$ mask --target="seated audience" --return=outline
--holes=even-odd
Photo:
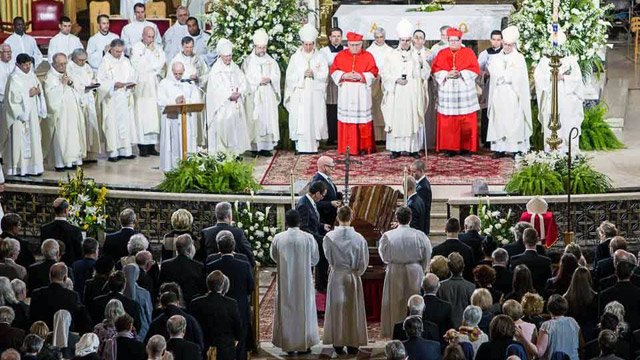
[[[514,344],[520,344],[513,340],[516,333],[516,327],[511,317],[504,315],[498,315],[491,321],[490,328],[490,341],[483,343],[478,349],[476,355],[476,359],[489,360],[503,360],[507,351],[507,347]]]
[[[0,226],[2,230],[0,234],[0,239],[12,238],[16,240],[20,243],[20,251],[16,263],[26,268],[35,263],[35,258],[31,250],[27,241],[20,238],[19,236],[22,232],[22,220],[19,214],[13,213],[6,213],[0,221]]]
[[[10,280],[17,279],[25,280],[27,275],[26,269],[22,266],[16,263],[16,260],[20,252],[20,244],[17,240],[10,238],[7,238],[0,240],[0,276],[6,277]]]
[[[541,314],[543,313],[544,307],[544,301],[541,296],[535,293],[531,293],[527,292],[522,298],[521,304],[523,308],[523,320],[533,324],[534,324],[538,330],[542,324],[544,320]]]
[[[126,313],[120,300],[115,299],[111,299],[107,304],[105,308],[103,321],[95,325],[93,332],[98,336],[99,344],[97,351],[97,356],[104,359],[106,342],[116,336],[117,332],[115,326],[115,320],[119,317],[126,314]]]
[[[22,354],[23,352],[22,360],[37,360],[41,359],[40,354],[42,347],[43,349],[44,341],[45,340],[34,334],[26,335],[22,344]]]
[[[141,341],[144,340],[148,331],[151,320],[152,312],[153,308],[150,294],[147,290],[140,287],[137,283],[139,272],[138,266],[134,264],[128,264],[123,267],[123,273],[125,274],[126,284],[123,295],[128,298],[135,301],[139,305],[141,326],[138,330],[136,327],[137,333],[137,339]]]
[[[407,316],[418,316],[421,320],[425,308],[424,299],[419,295],[414,295],[409,298],[407,305],[408,311]],[[439,341],[441,340],[438,325],[427,320],[423,320],[423,331],[420,335],[427,340]],[[393,330],[393,335],[392,339],[403,341],[407,340],[406,329],[404,329],[404,320],[395,324]]]
[[[598,325],[597,328],[600,334],[604,331],[611,331],[616,335],[617,339],[614,351],[615,355],[624,359],[628,359],[632,358],[632,347],[630,341],[628,340],[618,332],[618,327],[619,321],[616,315],[605,312],[602,316]],[[600,357],[600,346],[598,337],[589,341],[584,346],[584,358],[588,359]]]
[[[169,335],[169,339],[167,342],[167,350],[173,354],[174,360],[189,360],[202,358],[200,346],[197,344],[184,339],[187,323],[186,318],[178,314],[170,317],[166,323],[167,331]]]
[[[76,344],[79,340],[79,336],[77,334],[70,332],[70,328],[72,321],[71,314],[66,310],[59,310],[54,314],[53,331],[49,333],[46,339],[46,342],[56,348],[62,354],[63,358],[68,359],[74,357]]]
[[[204,294],[205,290],[204,280],[205,276],[205,270],[203,264],[193,259],[195,253],[195,249],[191,236],[187,234],[182,234],[175,241],[177,256],[171,259],[163,261],[161,265],[160,276],[160,283],[171,282],[175,282],[179,284],[183,292],[184,300],[188,303],[193,299],[199,295]]]
[[[218,232],[225,230],[231,231],[234,237],[235,243],[235,247],[234,252],[244,254],[253,268],[255,265],[255,261],[251,246],[245,235],[244,231],[236,226],[232,225],[233,220],[232,207],[230,203],[226,202],[221,202],[215,205],[216,224],[212,226],[202,230],[201,243],[197,258],[200,261],[205,260],[208,255],[219,252],[216,240]]]
[[[121,270],[125,265],[132,264],[136,264],[136,256],[139,252],[147,250],[149,246],[149,242],[147,238],[142,234],[133,234],[130,238],[127,244],[127,249],[128,253],[127,255],[116,260],[116,267]]]
[[[631,357],[618,357],[616,352],[617,344],[619,341],[619,339],[615,332],[608,330],[604,330],[599,333],[598,339],[598,343],[600,351],[599,356],[593,357],[593,359],[598,360],[619,360],[628,359]],[[627,355],[630,356],[630,354]]]
[[[45,342],[38,356],[39,360],[57,360],[63,357],[58,349],[51,345]],[[31,326],[29,333],[37,336],[44,340],[48,337],[49,333],[49,328],[44,321],[35,321]]]
[[[505,295],[504,299],[507,300],[513,299],[511,300],[521,301],[524,294],[531,292],[532,294],[537,292],[534,286],[530,269],[525,265],[519,265],[514,268],[512,287],[513,289],[511,293]]]
[[[495,315],[492,311],[492,306],[493,304],[491,295],[487,289],[480,288],[473,291],[470,299],[471,305],[478,306],[482,310],[482,314],[481,319],[478,326],[483,332],[488,333],[491,321]]]
[[[561,258],[558,271],[555,277],[546,280],[545,291],[545,295],[547,298],[552,295],[555,294],[563,295],[568,289],[574,272],[579,266],[577,260],[573,254],[564,254]]]
[[[202,330],[198,321],[183,308],[180,303],[179,296],[173,291],[166,291],[160,296],[161,311],[159,315],[152,320],[145,342],[153,335],[161,335],[168,339],[170,335],[167,328],[167,321],[174,316],[180,316],[184,318],[186,322],[186,328],[183,337],[186,341],[194,343],[202,349],[203,343],[203,339]]]
[[[615,225],[610,222],[605,220],[599,226],[596,231],[599,238],[600,242],[596,248],[594,253],[593,266],[593,271],[594,273],[598,271],[597,269],[599,261],[612,256],[609,246],[612,238],[618,235],[618,231]]]
[[[597,322],[598,304],[598,294],[591,288],[591,273],[584,267],[579,267],[574,273],[567,291],[564,296],[568,303],[569,308],[567,314],[575,319],[582,330],[582,334],[586,341],[596,338],[597,334],[595,328]]]
[[[440,281],[444,281],[450,277],[450,274],[448,266],[448,261],[446,257],[440,255],[436,255],[431,258],[430,269],[433,274],[437,276]]]
[[[99,339],[97,335],[93,333],[85,333],[76,344],[75,349],[75,356],[72,360],[101,360],[97,353],[100,343]]]
[[[84,305],[89,309],[92,309],[92,304],[95,298],[101,295],[105,295],[109,292],[107,284],[109,278],[115,267],[115,263],[111,257],[103,255],[96,260],[95,267],[95,272],[92,278],[86,280],[84,288],[83,301]]]
[[[157,291],[160,285],[159,280],[159,276],[160,270],[159,265],[153,258],[152,254],[148,250],[144,250],[137,253],[135,257],[135,262],[140,271],[138,278],[137,284],[148,291],[152,297],[152,301],[155,305],[158,295]]]
[[[532,279],[533,285],[537,293],[544,294],[544,286],[547,279],[551,278],[551,261],[548,257],[541,255],[536,251],[536,247],[539,243],[539,239],[537,231],[534,229],[526,229],[523,233],[523,242],[525,246],[525,250],[522,254],[511,257],[511,267],[515,269],[519,265],[525,265],[529,268]]]
[[[631,283],[630,280],[635,263],[625,261],[621,261],[617,263],[616,271],[616,275],[618,282],[613,286],[600,292],[599,297],[599,314],[602,314],[605,306],[612,301],[617,301],[621,303],[624,308],[626,313],[625,320],[630,326],[632,332],[640,327],[640,300],[640,289]]]
[[[467,343],[471,344],[474,357],[480,345],[489,340],[488,335],[478,327],[480,321],[482,316],[482,310],[477,306],[469,304],[463,313],[462,323],[458,330],[450,329],[445,336],[446,339],[449,343],[456,339],[458,343]]]
[[[90,315],[94,325],[98,323],[102,320],[105,313],[106,306],[110,300],[115,299],[119,300],[122,304],[125,312],[133,318],[135,329],[140,329],[141,325],[140,304],[133,300],[123,295],[126,283],[126,277],[122,271],[115,271],[110,276],[107,284],[109,291],[107,294],[96,297],[92,303],[92,307],[89,309]]]
[[[422,289],[424,294],[423,298],[424,302],[423,321],[435,323],[438,327],[439,333],[439,341],[443,342],[443,336],[447,330],[453,328],[452,315],[452,307],[450,303],[440,298],[436,295],[440,287],[440,282],[437,276],[432,273],[427,273],[424,278],[422,284]]]
[[[440,353],[440,343],[436,341],[424,339],[421,335],[423,331],[422,325],[423,327],[422,317],[414,315],[408,317],[405,320],[403,326],[407,335],[408,339],[402,342],[407,353],[407,358],[411,360],[438,360],[441,358]]]
[[[484,237],[479,233],[481,229],[481,222],[477,215],[470,215],[465,218],[464,223],[464,228],[465,232],[458,235],[459,240],[468,246],[473,250],[474,258],[478,260],[483,258],[481,247],[481,244]]]
[[[509,316],[514,322],[515,326],[519,328],[522,333],[523,337],[532,341],[537,337],[537,329],[535,325],[531,323],[527,322],[523,320],[523,309],[522,305],[518,302],[514,300],[508,300],[503,303],[502,310],[503,314]]]
[[[49,285],[49,272],[52,265],[59,261],[60,257],[60,245],[55,239],[46,239],[41,245],[41,253],[44,259],[31,265],[27,268],[28,278],[27,286],[28,296],[32,294],[33,290]]]
[[[7,306],[0,306],[0,352],[10,348],[19,349],[21,348],[25,334],[24,330],[12,326],[15,317],[13,309]]]
[[[619,249],[614,252],[612,257],[607,259],[612,259],[613,265],[615,270],[620,262],[626,261],[632,264],[636,264],[637,262],[635,255],[625,250]],[[609,288],[615,285],[619,281],[615,274],[613,274],[604,278],[600,280],[598,286],[601,291]],[[640,274],[635,270],[639,267],[635,267],[633,271],[630,278],[630,282],[637,287],[640,287]]]
[[[70,267],[74,261],[82,258],[82,243],[83,237],[80,228],[68,222],[67,217],[69,213],[69,204],[67,200],[63,198],[57,198],[53,203],[55,218],[53,221],[42,226],[40,232],[41,241],[43,242],[48,239],[53,239],[61,241],[65,246],[66,251],[60,251],[61,256],[60,260]]]
[[[77,293],[64,287],[67,278],[68,270],[66,264],[60,262],[52,265],[50,271],[50,284],[46,287],[39,288],[33,292],[30,305],[30,315],[31,321],[43,320],[48,325],[53,325],[53,318],[55,313],[59,310],[67,310],[73,317],[73,327],[79,330],[86,326],[86,317],[84,308]]]
[[[452,321],[455,328],[459,327],[464,309],[470,304],[470,298],[475,288],[474,284],[464,279],[462,275],[465,265],[463,257],[458,252],[453,252],[448,255],[448,263],[449,269],[452,274],[450,278],[442,282],[438,291],[438,297],[450,303],[452,307]]]
[[[456,252],[463,258],[463,262],[466,267],[464,278],[468,280],[472,280],[472,270],[475,265],[475,261],[472,249],[458,239],[458,234],[460,230],[460,225],[458,219],[454,218],[447,219],[445,226],[445,230],[447,239],[443,242],[433,247],[432,256],[440,255],[446,257],[455,252]],[[460,311],[460,315],[464,308],[464,306]]]
[[[86,238],[82,243],[83,259],[75,261],[72,265],[72,269],[74,276],[74,289],[82,299],[84,294],[84,289],[86,281],[92,277],[94,273],[96,260],[98,257],[98,241],[92,238]]]
[[[18,327],[26,331],[28,331],[31,323],[29,313],[29,304],[26,303],[27,295],[27,285],[22,280],[18,279],[13,279],[10,283],[16,302],[15,304],[11,304],[11,300],[7,301],[5,299],[5,304],[10,303],[7,305],[13,308],[16,314],[17,318],[14,323]],[[2,286],[2,282],[0,279],[0,292],[2,292],[1,288]]]
[[[105,242],[102,251],[104,255],[108,255],[115,262],[119,261],[122,257],[126,257],[130,253],[127,247],[130,239],[136,232],[135,228],[136,218],[135,212],[132,209],[128,208],[121,211],[119,215],[119,220],[121,227],[119,231],[106,235]]]
[[[115,326],[117,333],[112,339],[108,340],[105,346],[105,359],[122,360],[146,360],[147,358],[144,344],[135,339],[133,323],[133,318],[126,313],[115,320]]]
[[[164,260],[172,258],[176,255],[175,250],[175,240],[179,235],[188,234],[192,237],[195,245],[200,244],[192,230],[193,222],[193,216],[187,209],[177,209],[171,216],[171,231],[163,236],[163,247],[160,258]]]
[[[626,311],[623,305],[617,301],[612,301],[605,306],[604,313],[612,314],[617,317],[618,321],[617,332],[622,337],[629,337],[631,330],[629,325],[625,319],[625,315]]]
[[[509,257],[507,251],[502,248],[498,248],[491,254],[492,260],[492,267],[495,272],[495,281],[493,287],[498,291],[505,295],[511,292],[512,288],[513,272],[509,269],[508,265]]]
[[[157,335],[153,335],[155,336],[151,337],[146,346],[146,352],[148,360],[152,360],[163,359],[165,354],[167,344],[163,336]]]

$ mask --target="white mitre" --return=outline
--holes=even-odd
[[[269,37],[267,33],[264,29],[259,29],[257,30],[256,30],[253,36],[253,43],[254,45],[263,46],[267,45],[269,40]]]
[[[396,29],[397,35],[399,39],[402,38],[412,38],[414,29],[414,26],[405,18],[404,18],[400,20],[401,21],[397,24]]]
[[[299,35],[302,42],[315,42],[316,39],[318,35],[318,32],[316,28],[312,25],[308,23],[307,22],[299,31]]]
[[[503,41],[504,41],[511,44],[519,42],[518,41],[520,36],[518,28],[514,26],[510,26],[503,30],[502,31],[502,35]]]
[[[232,55],[233,48],[233,44],[227,39],[223,38],[218,41],[216,48],[216,51],[219,56],[227,56]]]

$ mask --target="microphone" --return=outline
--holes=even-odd
[[[180,82],[185,83],[189,83],[190,85],[193,81],[192,79],[186,78],[185,79],[181,79]]]

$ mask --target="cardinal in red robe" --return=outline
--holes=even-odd
[[[480,108],[479,106],[475,80],[480,71],[476,55],[471,49],[461,46],[462,31],[451,27],[447,32],[449,47],[439,51],[432,65],[432,72],[438,84],[437,123],[436,151],[445,151],[445,156],[454,156],[458,151],[462,155],[468,156],[473,152],[477,151],[478,140],[477,129],[477,112]]]
[[[338,153],[345,154],[348,145],[351,154],[370,154],[376,151],[372,117],[372,85],[378,73],[378,69],[372,54],[362,49],[362,35],[351,32],[347,33],[348,49],[343,50],[336,55],[330,70],[331,77],[338,87]]]

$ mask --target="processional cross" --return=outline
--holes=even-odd
[[[343,194],[343,204],[348,207],[350,198],[349,180],[350,164],[358,164],[362,161],[351,160],[350,151],[350,147],[347,145],[346,150],[345,160],[336,162],[345,164],[345,180]]]

